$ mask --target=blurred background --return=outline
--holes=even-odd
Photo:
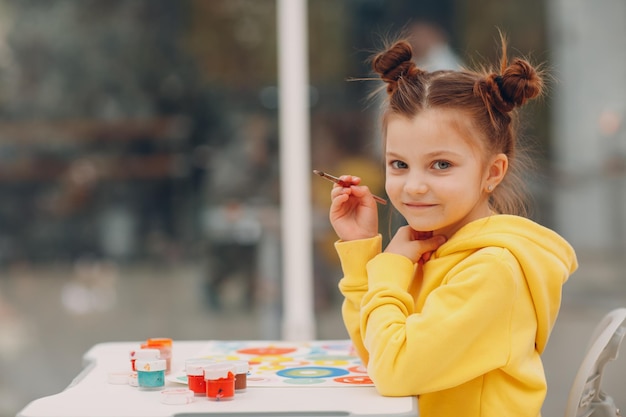
[[[97,342],[138,340],[162,336],[177,339],[280,339],[281,303],[281,208],[279,157],[276,1],[272,0],[0,0],[0,416],[13,416],[31,400],[62,391],[81,370],[81,355]],[[626,135],[623,123],[626,106],[626,6],[623,0],[528,0],[523,2],[511,0],[308,0],[310,80],[311,167],[338,174],[357,173],[377,194],[384,194],[376,104],[366,101],[375,84],[347,80],[371,75],[366,60],[385,40],[404,30],[413,36],[418,63],[429,69],[498,61],[498,27],[508,35],[511,53],[528,56],[552,74],[548,98],[526,108],[522,137],[535,147],[538,172],[527,179],[534,196],[534,219],[564,235],[578,251],[581,267],[565,287],[562,312],[544,358],[550,388],[543,415],[562,415],[569,388],[594,325],[612,308],[626,305]],[[332,244],[335,238],[327,219],[330,184],[312,176],[313,238],[313,294],[317,339],[347,338],[340,317],[337,282],[341,275]],[[618,360],[605,380],[616,399],[626,400],[626,367]],[[382,212],[383,226],[390,213]]]

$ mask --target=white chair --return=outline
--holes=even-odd
[[[592,335],[588,349],[571,387],[564,417],[611,417],[620,416],[619,410],[615,404],[613,398],[601,390],[601,381],[604,367],[608,362],[617,358],[621,342],[626,332],[626,308],[618,308],[608,313],[596,327]]]

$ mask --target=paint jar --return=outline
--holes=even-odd
[[[152,348],[160,350],[160,359],[166,360],[166,373],[170,373],[171,369],[172,348],[173,342],[171,338],[150,338],[142,345],[142,349],[147,348]]]
[[[235,360],[229,362],[234,366],[235,380],[235,392],[244,392],[247,388],[247,377],[249,370],[249,362],[245,360]]]
[[[162,359],[155,359],[151,360],[136,360],[137,381],[139,389],[144,390],[152,390],[161,389],[165,384],[165,377],[166,361]]]
[[[145,348],[147,349],[143,349],[135,350],[131,351],[129,355],[130,357],[131,367],[132,371],[136,371],[136,360],[147,360],[160,359],[160,351],[157,349],[151,349]]]
[[[215,361],[208,359],[190,359],[185,362],[185,371],[187,378],[188,387],[195,395],[200,396],[206,395],[206,385],[204,377],[204,367],[213,363],[215,363]]]
[[[234,398],[235,390],[235,381],[234,366],[226,362],[218,362],[204,367],[204,375],[206,386],[206,395],[209,400],[220,401],[230,400]]]

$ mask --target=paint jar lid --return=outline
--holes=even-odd
[[[235,373],[238,374],[243,374],[248,372],[249,370],[249,362],[245,360],[235,360],[228,362],[231,363],[234,367]]]
[[[128,384],[129,376],[133,373],[130,371],[112,371],[107,374],[107,382],[110,384],[120,385],[124,385]]]
[[[194,392],[188,389],[180,389],[168,389],[161,392],[161,403],[171,405],[179,405],[188,404],[194,401]]]
[[[138,387],[138,377],[137,372],[130,372],[128,376],[128,385],[135,387]]]
[[[211,380],[223,378],[228,378],[234,376],[235,367],[227,362],[217,362],[217,363],[206,365],[204,368],[204,374],[205,380]]]
[[[153,360],[136,360],[136,370],[141,372],[145,372],[162,371],[166,369],[166,360],[160,359]]]
[[[131,351],[130,354],[131,359],[141,360],[158,359],[160,358],[160,350],[156,349],[148,348],[142,348],[142,349]]]
[[[185,362],[185,371],[187,375],[200,376],[204,374],[204,368],[208,365],[215,363],[215,360],[203,358],[193,358],[195,359],[190,359]]]

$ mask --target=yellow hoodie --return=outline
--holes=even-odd
[[[556,233],[525,218],[508,215],[496,215],[468,223],[438,249],[423,267],[418,267],[402,255],[381,253],[382,237],[336,243],[344,275],[338,286],[345,298],[342,309],[343,318],[349,334],[379,392],[387,396],[419,395],[420,417],[448,416],[452,417],[539,416],[546,392],[546,381],[540,356],[546,345],[560,306],[562,285],[578,266],[573,248]]]

